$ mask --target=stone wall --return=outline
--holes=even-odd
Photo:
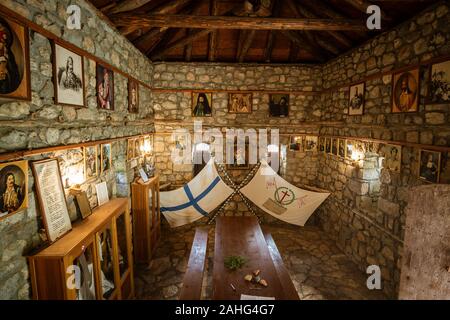
[[[400,68],[404,68],[450,53],[450,17],[448,4],[442,3],[427,10],[413,19],[386,33],[380,35],[348,53],[333,60],[323,66],[322,120],[341,122],[331,125],[324,124],[319,131],[321,135],[367,138],[407,143],[417,143],[429,145],[450,146],[450,105],[425,105],[425,98],[427,93],[426,84],[430,73],[426,65],[420,66],[420,76],[421,86],[418,112],[410,113],[391,113],[392,72]],[[407,146],[403,146],[401,172],[397,173],[378,168],[379,177],[371,180],[364,176],[367,168],[359,171],[352,162],[335,156],[323,155],[319,158],[318,182],[320,187],[333,191],[332,195],[318,211],[320,224],[347,254],[364,270],[371,264],[379,265],[382,271],[383,289],[391,298],[397,297],[401,264],[405,223],[405,208],[408,203],[407,192],[411,187],[425,183],[417,177],[419,157],[419,149]],[[365,91],[365,108],[363,116],[348,116],[348,85],[364,81],[367,77]],[[372,184],[380,191],[370,194]]]
[[[153,131],[153,109],[150,90],[140,85],[140,110],[138,114],[129,114],[127,110],[127,78],[118,73],[114,73],[115,91],[115,112],[101,111],[97,109],[95,86],[95,61],[84,57],[85,86],[87,107],[78,109],[55,104],[52,76],[51,44],[49,40],[37,32],[30,31],[30,57],[32,102],[12,102],[0,104],[0,153],[5,152],[71,144],[147,133]],[[152,80],[152,64],[135,47],[99,17],[98,13],[92,5],[82,0],[72,1],[64,0],[60,1],[6,0],[2,4],[67,41],[149,85]],[[30,297],[29,273],[25,255],[41,243],[38,231],[42,228],[33,187],[34,183],[30,168],[29,173],[29,208],[0,220],[0,232],[2,239],[0,243],[0,299],[26,299]],[[119,140],[112,144],[113,167],[95,179],[83,184],[81,188],[87,192],[92,205],[96,205],[95,183],[106,181],[111,196],[129,196],[129,183],[135,174],[126,161],[126,140]],[[80,5],[82,26],[82,30],[69,30],[65,28],[66,9],[69,4]],[[56,156],[64,157],[64,152],[50,152],[41,155],[24,158],[29,161]],[[68,204],[72,221],[77,219],[73,198],[68,195]]]

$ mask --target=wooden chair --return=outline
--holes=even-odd
[[[270,233],[266,231],[263,231],[269,249],[275,268],[277,272],[282,286],[284,291],[290,296],[298,296],[298,293],[294,286],[287,269],[285,267],[278,249]]]
[[[184,279],[179,299],[182,300],[201,300],[202,285],[204,272],[205,271],[207,250],[209,227],[198,227],[196,230]]]

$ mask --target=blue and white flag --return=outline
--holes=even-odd
[[[191,223],[206,216],[228,198],[234,191],[224,183],[218,174],[214,164],[214,160],[210,159],[206,166],[188,183],[176,190],[160,193],[161,211],[171,227],[176,227]]]

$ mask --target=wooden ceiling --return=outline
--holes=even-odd
[[[312,63],[323,62],[341,54],[371,38],[381,31],[369,31],[366,27],[366,7],[371,4],[378,4],[382,11],[382,32],[387,30],[410,18],[438,0],[400,0],[394,1],[382,0],[227,0],[91,0],[91,2],[140,50],[153,61],[198,61],[276,63]]]

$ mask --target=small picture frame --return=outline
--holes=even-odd
[[[289,94],[270,94],[269,97],[269,111],[270,117],[288,117],[289,115]]]
[[[92,146],[88,146],[83,148],[84,161],[85,171],[84,169],[85,176],[85,180],[88,181],[89,180],[97,177],[99,173],[98,151],[98,145],[94,145]]]
[[[11,215],[28,208],[28,161],[24,160],[17,161],[0,164],[0,219]]]
[[[314,152],[317,151],[318,143],[318,137],[316,136],[307,136],[305,137],[304,150],[306,151],[310,151]]]
[[[319,152],[324,153],[325,151],[325,139],[327,138],[323,137],[319,137]]]
[[[141,168],[139,170],[139,174],[143,182],[146,183],[149,181],[149,177],[148,176],[144,170],[145,169]]]
[[[443,62],[437,63],[431,65],[429,73],[430,73],[428,84],[428,91],[427,104],[450,104],[450,60],[448,60]]]
[[[346,144],[346,158],[353,160],[352,155],[353,155],[354,145],[354,141],[352,140],[347,139]]]
[[[338,139],[338,156],[342,158],[345,158],[346,156],[346,140],[344,139]]]
[[[105,181],[98,184],[96,184],[96,188],[98,204],[100,206],[108,202],[109,200],[109,196],[106,182]]]
[[[332,151],[331,144],[331,138],[329,137],[325,137],[325,153],[330,154],[331,154],[331,149]]]
[[[397,73],[392,75],[392,113],[418,112],[419,95],[420,89],[419,68],[411,70]]]
[[[98,63],[97,62],[96,69],[96,83],[97,103],[98,109],[112,111],[114,110],[114,74],[112,70]]]
[[[351,115],[363,115],[364,110],[365,98],[365,82],[363,82],[350,86],[349,93],[348,114]]]
[[[395,145],[387,144],[383,146],[382,146],[380,154],[384,156],[383,167],[384,168],[393,172],[395,172],[399,173],[401,169],[402,152],[402,148],[401,145]]]
[[[192,92],[192,116],[195,117],[211,117],[212,115],[212,93],[210,92]]]
[[[135,149],[135,139],[127,139],[127,161],[131,161],[135,156],[134,147]]]
[[[88,199],[87,194],[85,191],[81,191],[75,195],[75,197],[78,208],[81,215],[82,219],[85,219],[92,214],[92,210]]]
[[[440,168],[441,154],[440,152],[420,149],[419,172],[419,177],[424,180],[431,183],[439,183]]]
[[[299,135],[297,136],[290,136],[289,150],[292,151],[296,152],[299,151],[303,151],[303,142],[304,136]]]
[[[108,144],[101,144],[101,173],[103,173],[108,170],[112,167],[112,146],[109,142]]]
[[[252,93],[229,93],[228,106],[228,112],[231,113],[251,113],[252,111]]]
[[[139,111],[139,83],[133,79],[129,78],[128,81],[128,111],[131,113],[138,113]]]
[[[332,139],[331,146],[331,152],[332,154],[337,156],[338,154],[338,140],[340,139],[334,138],[330,138]]]

